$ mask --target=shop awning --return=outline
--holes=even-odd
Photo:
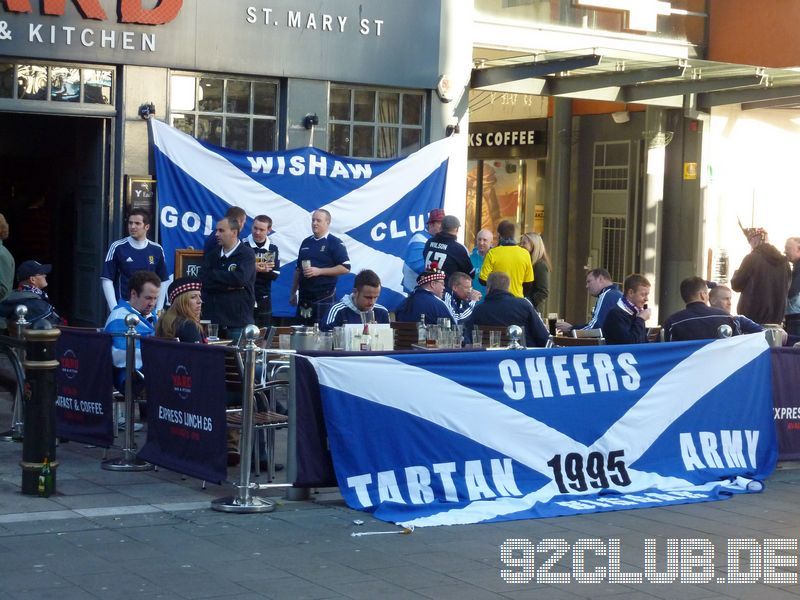
[[[578,98],[616,102],[649,104],[672,107],[682,107],[686,96],[694,95],[692,104],[705,111],[715,106],[741,104],[746,108],[800,105],[800,69],[786,68],[770,68],[710,61],[691,58],[677,58],[595,48],[566,52],[545,52],[534,54],[518,54],[489,51],[491,58],[477,59],[470,85],[477,90]]]

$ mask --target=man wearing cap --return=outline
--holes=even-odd
[[[426,270],[435,264],[439,270],[443,270],[446,279],[456,272],[463,272],[472,277],[475,271],[468,252],[464,246],[456,240],[460,226],[460,222],[458,218],[452,215],[447,215],[442,219],[441,231],[432,237],[426,242],[423,252]]]
[[[737,308],[738,314],[743,315],[760,324],[780,324],[784,318],[791,275],[791,269],[787,258],[772,245],[767,242],[767,232],[762,228],[742,228],[752,250],[743,260],[739,268],[733,275],[731,282],[732,289],[741,293]]]
[[[417,277],[425,270],[425,260],[423,252],[426,242],[433,236],[440,232],[443,219],[445,215],[444,210],[438,208],[430,211],[425,231],[416,232],[410,239],[405,252],[403,270],[403,290],[407,293],[413,292],[416,286]]]
[[[374,271],[366,269],[358,273],[355,278],[353,292],[343,297],[341,301],[334,305],[329,312],[326,321],[322,329],[329,330],[334,327],[346,324],[361,324],[365,322],[362,317],[369,311],[373,311],[374,322],[385,324],[390,323],[388,310],[377,302],[381,292],[381,282],[379,276]]]
[[[33,324],[42,319],[46,320],[54,325],[62,324],[62,320],[55,311],[44,288],[48,286],[47,277],[53,267],[49,264],[43,264],[33,260],[22,262],[17,270],[17,277],[19,281],[18,289],[10,293],[0,304],[0,315],[8,320],[16,320],[16,307],[21,304],[27,308],[26,320]]]
[[[101,280],[103,291],[109,310],[113,310],[119,300],[123,299],[128,289],[128,280],[135,271],[144,270],[153,272],[158,276],[160,281],[165,281],[168,277],[163,249],[160,245],[147,239],[147,234],[150,229],[151,219],[149,212],[141,208],[133,208],[129,214],[127,224],[129,236],[112,243],[108,250],[101,274]],[[158,301],[156,311],[164,305],[163,295]]]
[[[433,325],[437,324],[439,318],[449,318],[454,325],[456,320],[449,307],[442,299],[444,288],[445,276],[443,271],[431,268],[419,275],[417,279],[417,285],[413,293],[408,296],[395,311],[397,322],[418,322],[423,314],[425,317],[425,323]]]

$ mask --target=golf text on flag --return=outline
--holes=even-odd
[[[455,142],[452,138],[437,141],[403,159],[389,160],[364,160],[338,156],[310,147],[281,152],[251,152],[230,150],[201,142],[161,122],[150,118],[155,146],[156,177],[158,181],[160,232],[169,272],[173,272],[174,250],[182,248],[203,248],[204,240],[214,231],[216,223],[232,204],[247,211],[248,221],[240,237],[248,235],[252,217],[265,213],[272,218],[274,232],[269,239],[279,247],[283,266],[280,277],[272,285],[273,315],[292,316],[295,310],[287,304],[301,240],[311,235],[310,222],[313,210],[324,208],[332,214],[331,233],[344,240],[351,261],[352,274],[338,278],[337,298],[352,291],[354,275],[366,267],[377,272],[384,286],[379,302],[391,310],[402,300],[402,257],[411,235],[425,228],[428,212],[443,205],[449,153]]]
[[[606,347],[436,353],[414,353],[383,356],[309,358],[318,375],[326,424],[338,483],[349,506],[373,511],[377,517],[409,527],[563,515],[719,499],[736,492],[758,491],[775,466],[777,449],[771,406],[770,355],[763,335],[755,334],[722,340]]]

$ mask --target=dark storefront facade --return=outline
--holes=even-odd
[[[444,135],[455,105],[442,101],[436,90],[451,61],[440,49],[448,45],[448,26],[442,26],[443,16],[454,10],[453,2],[422,0],[360,2],[293,0],[259,4],[242,0],[76,1],[66,3],[12,2],[0,4],[0,125],[1,129],[0,209],[8,218],[12,230],[8,245],[18,262],[31,258],[55,264],[50,289],[56,303],[75,323],[100,323],[105,317],[98,277],[108,242],[125,235],[123,224],[126,206],[153,176],[148,128],[140,113],[151,105],[157,117],[209,143],[240,149],[275,150],[310,145],[345,155],[380,158],[403,156]],[[154,217],[157,227],[180,226],[180,220]]]

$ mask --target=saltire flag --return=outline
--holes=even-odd
[[[379,518],[407,526],[458,524],[566,515],[722,499],[736,492],[759,491],[777,463],[777,447],[771,404],[770,355],[763,335],[756,334],[723,340],[604,347],[405,354],[309,358],[318,374],[328,435],[339,487],[349,507],[371,511]]]
[[[281,152],[253,152],[230,150],[199,141],[160,121],[151,119],[159,200],[160,237],[170,273],[174,270],[174,251],[183,248],[202,248],[207,237],[214,231],[216,223],[231,205],[242,207],[249,216],[241,237],[248,235],[253,216],[265,214],[273,218],[273,233],[269,239],[279,247],[282,274],[272,285],[273,315],[293,317],[295,310],[288,302],[298,251],[302,240],[311,235],[310,223],[313,210],[324,208],[332,214],[331,233],[344,240],[351,262],[351,274],[338,278],[337,299],[352,290],[354,275],[366,267],[377,272],[383,284],[380,302],[391,310],[403,299],[402,282],[403,255],[411,235],[425,228],[428,212],[443,207],[448,161],[456,140],[449,138],[432,143],[405,158],[392,160],[364,160],[338,156],[310,147]]]

